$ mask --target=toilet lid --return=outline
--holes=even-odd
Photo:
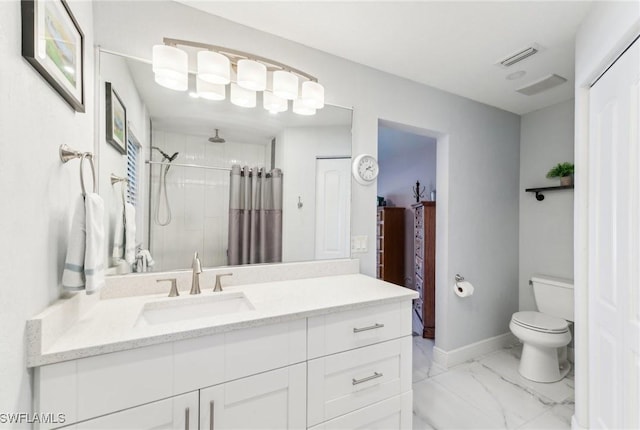
[[[561,318],[554,317],[543,313],[531,311],[524,311],[513,314],[512,321],[517,324],[526,328],[530,328],[539,331],[543,331],[553,333],[562,333],[567,331],[568,325],[567,321]]]

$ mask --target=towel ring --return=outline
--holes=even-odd
[[[93,160],[93,157],[91,153],[83,153],[80,158],[80,178],[82,193],[84,195],[86,195],[86,189],[84,179],[84,173],[83,166],[84,160],[88,158],[90,165],[92,174],[93,186],[93,193],[96,193],[96,177],[95,168]]]

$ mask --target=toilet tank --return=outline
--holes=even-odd
[[[574,321],[574,299],[573,288],[574,290],[573,280],[542,275],[534,275],[531,279],[536,303],[539,311],[543,313],[570,321]]]

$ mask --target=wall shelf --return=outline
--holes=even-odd
[[[534,192],[537,200],[540,201],[544,200],[544,196],[543,192],[561,190],[574,189],[574,185],[567,185],[565,186],[540,187],[536,188],[528,188],[524,191],[529,192]]]

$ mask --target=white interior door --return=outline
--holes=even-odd
[[[338,158],[334,159],[316,159],[316,216],[315,259],[324,259],[345,258],[350,256],[350,168],[351,162],[349,158]]]
[[[589,336],[589,427],[594,428],[640,428],[640,292],[640,218],[639,214],[640,186],[639,173],[640,169],[638,128],[640,123],[639,103],[640,95],[640,41],[636,41],[591,89],[590,93],[588,242],[589,246],[588,264]]]

